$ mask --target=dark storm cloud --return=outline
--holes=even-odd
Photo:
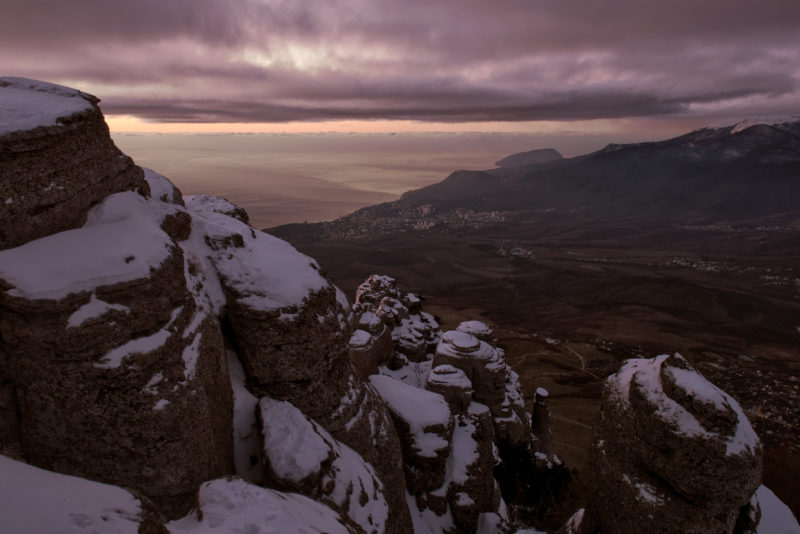
[[[131,113],[145,118],[168,121],[282,121],[346,118],[399,118],[453,122],[483,120],[565,120],[665,115],[745,115],[753,112],[796,113],[800,103],[798,84],[800,77],[800,3],[795,0],[729,1],[559,0],[468,0],[410,1],[326,0],[290,1],[145,0],[5,1],[0,22],[0,62],[10,74],[67,82],[100,95],[106,113]]]

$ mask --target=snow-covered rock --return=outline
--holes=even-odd
[[[163,533],[167,532],[157,511],[152,504],[137,497],[122,488],[44,470],[0,455],[0,505],[1,531],[11,533],[49,533],[78,534],[92,532],[112,534]]]
[[[530,439],[530,426],[525,409],[518,376],[505,362],[502,351],[473,335],[470,331],[477,331],[490,336],[477,322],[469,322],[461,329],[446,332],[437,347],[433,362],[434,368],[443,365],[449,365],[463,371],[472,384],[475,400],[487,405],[491,411],[494,419],[496,437],[510,447],[527,449]]]
[[[337,441],[319,425],[312,421],[290,403],[264,397],[259,402],[260,420],[264,437],[263,448],[267,481],[278,488],[303,494],[325,504],[338,511],[352,525],[367,534],[381,534],[385,532],[389,511],[383,490],[383,486],[372,466],[364,461],[354,450]]]
[[[396,368],[403,364],[398,358],[407,360],[413,363],[425,361],[437,341],[438,325],[432,315],[421,310],[421,299],[412,293],[401,294],[398,290],[396,279],[386,276],[373,274],[357,288],[354,310],[357,315],[373,314],[382,320],[390,330],[394,346],[394,359],[390,353],[389,367]]]
[[[126,190],[148,191],[142,170],[116,148],[111,139],[102,114],[97,106],[98,99],[90,95],[61,86],[22,78],[0,77],[0,167],[2,171],[0,188],[0,249],[12,247],[59,231],[82,226],[90,207],[110,194]]]
[[[600,421],[596,427],[589,472],[592,489],[588,510],[603,532],[615,533],[643,531],[657,524],[661,532],[731,532],[743,506],[748,504],[761,479],[761,445],[749,422],[736,401],[704,378],[679,355],[662,355],[655,358],[628,360],[617,373],[609,377],[604,388]]]
[[[339,514],[325,505],[301,495],[281,492],[251,484],[241,479],[218,479],[203,483],[196,497],[199,509],[182,518],[171,522],[167,525],[171,534],[222,534],[237,533],[260,534],[356,534],[355,530],[347,527]]]
[[[0,252],[0,308],[2,319],[5,380],[14,385],[21,451],[30,462],[41,467],[138,489],[162,506],[168,515],[183,513],[191,504],[196,488],[202,481],[231,472],[231,396],[221,332],[209,294],[198,285],[214,275],[193,262],[187,241],[192,222],[182,206],[147,199],[132,191],[112,194],[87,212],[84,227],[62,231]]]
[[[387,376],[372,375],[370,381],[388,406],[393,416],[403,447],[404,464],[408,491],[414,494],[442,487],[446,472],[446,461],[450,451],[450,442],[453,430],[453,420],[447,403],[441,395],[413,387]]]
[[[464,412],[469,406],[472,401],[472,384],[470,380],[462,370],[447,364],[443,364],[433,368],[429,374],[425,385],[425,389],[442,395],[448,403],[453,411],[457,413]]]

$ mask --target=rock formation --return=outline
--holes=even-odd
[[[446,332],[437,347],[433,362],[434,369],[445,364],[463,371],[474,389],[473,399],[488,406],[492,414],[495,434],[499,440],[509,447],[527,449],[530,442],[530,424],[520,389],[519,377],[504,361],[502,351],[468,332],[476,332],[486,339],[491,339],[491,330],[484,324],[477,321],[471,321],[460,326],[458,330]]]
[[[352,534],[459,533],[504,534],[512,531],[497,479],[525,487],[534,452],[555,464],[544,391],[534,401],[533,435],[516,374],[508,367],[488,325],[472,320],[443,335],[417,295],[399,293],[395,279],[374,274],[358,289],[354,306],[324,275],[318,264],[286,243],[249,226],[246,212],[220,197],[184,196],[166,177],[137,167],[113,146],[95,98],[61,86],[0,77],[0,455],[0,518],[13,531],[57,531],[74,528],[147,534],[258,531]],[[655,520],[663,532],[729,531],[736,522],[739,534],[757,530],[765,510],[775,509],[768,490],[754,492],[760,476],[760,445],[735,401],[700,378],[681,357],[631,361],[608,382],[594,453],[594,496],[587,511],[567,525],[573,531],[599,524],[605,532],[641,531]]]
[[[595,432],[589,477],[591,487],[588,514],[602,533],[644,532],[658,524],[658,532],[671,533],[733,532],[742,507],[747,507],[761,480],[761,445],[749,422],[736,401],[703,378],[679,355],[663,355],[655,358],[630,360],[605,383],[600,420]]]
[[[366,315],[369,323],[373,323],[372,314],[380,318],[391,332],[391,337],[394,343],[394,352],[388,355],[390,366],[396,368],[408,361],[417,363],[425,361],[437,342],[438,325],[432,315],[421,310],[421,301],[416,295],[409,293],[402,295],[397,289],[396,280],[388,276],[372,275],[357,289],[354,307],[354,311],[359,318],[359,325],[366,320],[360,318]],[[370,332],[376,339],[368,344],[371,348],[379,343],[376,332]],[[359,353],[354,351],[354,357],[359,358]],[[374,374],[378,369],[370,367]],[[380,365],[387,362],[380,360]]]
[[[0,249],[17,246],[34,239],[68,229],[82,226],[89,208],[110,194],[126,190],[149,191],[142,170],[116,148],[111,139],[96,97],[62,86],[21,78],[1,77],[0,82],[0,96],[5,104],[0,130],[0,167],[3,171],[0,189]]]

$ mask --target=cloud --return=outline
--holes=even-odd
[[[230,0],[142,0],[134,3],[120,0],[29,1],[6,0],[0,24],[0,62],[9,73],[73,85],[102,97],[105,113],[128,113],[152,120],[241,122],[389,118],[453,122],[489,120],[497,121],[560,120],[704,114],[746,115],[755,112],[795,113],[800,105],[800,36],[795,22],[800,19],[800,4],[794,0],[709,0],[705,1],[557,0],[416,0],[403,2],[364,0]]]

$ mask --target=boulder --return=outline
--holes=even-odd
[[[0,514],[3,532],[16,533],[76,532],[80,531],[127,534],[169,534],[156,507],[145,498],[122,488],[49,471],[0,455]]]
[[[360,532],[371,534],[385,533],[389,510],[383,491],[383,486],[372,466],[367,463],[352,449],[337,441],[319,425],[312,421],[288,402],[275,400],[265,397],[259,401],[259,412],[263,435],[263,453],[265,461],[265,479],[269,485],[279,489],[300,493],[329,506],[340,513],[347,523]]]
[[[246,374],[247,387],[252,394],[289,402],[331,434],[337,440],[353,449],[368,463],[374,467],[386,491],[385,496],[390,508],[386,532],[401,532],[409,520],[405,496],[400,442],[388,412],[374,390],[359,377],[350,361],[349,342],[352,336],[350,305],[345,296],[322,275],[318,264],[283,241],[253,229],[230,215],[229,202],[211,197],[186,196],[184,200],[206,247],[206,258],[218,273],[226,309],[225,321]]]
[[[453,420],[447,403],[441,395],[413,387],[387,376],[372,375],[370,381],[388,406],[393,418],[402,443],[407,489],[413,495],[440,488],[444,484],[447,459],[450,453],[450,442],[453,431]]]
[[[347,525],[343,517],[327,506],[302,495],[278,491],[254,485],[238,478],[222,478],[202,483],[197,495],[197,509],[186,516],[168,524],[171,534],[196,534],[201,532],[240,533],[321,534],[358,534],[357,530]]]
[[[349,351],[350,359],[358,375],[365,380],[369,375],[378,373],[379,366],[388,363],[392,355],[394,346],[391,329],[374,313],[368,311],[361,314],[357,321],[357,329],[350,338],[349,345]]]
[[[553,442],[550,418],[549,400],[549,393],[546,389],[539,387],[536,391],[534,398],[534,404],[532,416],[532,421],[533,447],[538,467],[545,467],[554,463],[557,459],[554,452]]]
[[[357,288],[354,310],[359,314],[373,313],[383,321],[391,331],[395,354],[389,363],[392,368],[403,366],[402,359],[417,363],[425,361],[437,342],[438,325],[433,316],[421,310],[421,300],[411,292],[403,295],[397,290],[396,279],[386,276],[373,274]]]
[[[525,409],[518,376],[505,362],[501,351],[471,334],[460,330],[453,330],[445,333],[437,347],[432,366],[448,365],[462,370],[470,381],[474,390],[474,399],[488,406],[493,416],[496,437],[507,446],[517,448],[527,448],[530,438],[530,426]]]
[[[0,177],[0,249],[15,247],[32,240],[65,230],[81,227],[86,220],[88,210],[110,194],[125,191],[149,192],[142,170],[118,150],[111,139],[96,97],[70,88],[23,78],[0,77]]]
[[[761,479],[762,451],[760,442],[738,403],[695,371],[681,355],[629,360],[605,384],[599,423],[596,428],[589,466],[590,494],[588,511],[603,533],[644,532],[656,524],[663,533],[732,532],[742,507],[747,506]]]
[[[181,206],[147,200],[134,192],[113,194],[87,214],[86,226],[44,237],[0,252],[0,331],[2,335],[6,383],[13,383],[18,409],[23,456],[36,466],[136,489],[156,501],[168,516],[178,516],[191,506],[195,490],[202,481],[231,472],[231,395],[220,328],[206,293],[193,282],[203,277],[179,244],[163,230],[164,221],[189,217]],[[60,262],[45,261],[56,252]]]
[[[427,378],[425,388],[430,391],[441,394],[448,403],[453,413],[464,413],[472,401],[472,385],[470,380],[462,370],[447,364],[443,364],[433,368]]]

